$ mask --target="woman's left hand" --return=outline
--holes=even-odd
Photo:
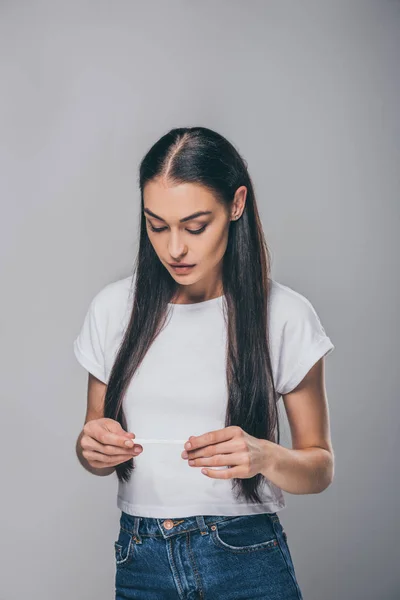
[[[273,447],[277,445],[272,442],[264,439],[259,439],[248,434],[240,426],[230,426],[225,428],[209,432],[199,436],[190,436],[185,446],[185,451],[181,453],[182,458],[188,458],[190,466],[197,467],[230,467],[226,469],[201,469],[202,473],[213,478],[221,479],[242,478],[250,478],[267,469],[274,459]],[[191,445],[191,449],[186,448],[189,441]]]

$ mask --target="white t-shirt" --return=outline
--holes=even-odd
[[[262,504],[237,501],[233,492],[231,479],[213,479],[201,473],[201,467],[192,467],[180,455],[188,438],[224,427],[227,397],[226,370],[226,327],[222,311],[224,296],[193,304],[171,304],[172,311],[165,327],[152,344],[130,383],[123,402],[128,431],[135,434],[137,443],[143,445],[143,452],[134,458],[135,466],[128,482],[118,482],[117,506],[126,513],[142,517],[175,518],[199,515],[238,515],[279,511],[286,506],[282,490],[268,480],[263,481],[261,489]],[[332,352],[334,346],[327,335],[313,306],[305,296],[271,279],[269,322],[270,353],[277,398],[295,388],[319,358]],[[131,312],[133,295],[131,276],[108,284],[97,293],[90,304],[80,332],[74,343],[74,352],[81,365],[103,382],[108,382],[110,372]]]

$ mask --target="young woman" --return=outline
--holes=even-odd
[[[74,348],[77,359],[89,371],[87,415],[76,448],[81,463],[91,472],[103,476],[116,471],[118,479],[117,505],[121,509],[119,534],[115,543],[116,599],[184,599],[287,600],[302,599],[284,529],[277,514],[285,505],[283,491],[294,494],[320,493],[333,481],[333,459],[324,376],[324,357],[334,348],[309,300],[271,277],[268,251],[246,162],[228,140],[208,128],[195,127],[173,129],[153,145],[140,164],[141,220],[139,247],[133,275],[106,285],[92,300]],[[282,396],[292,433],[292,449],[281,446],[277,403]]]

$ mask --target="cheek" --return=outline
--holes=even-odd
[[[160,251],[162,246],[160,239],[160,237],[157,238],[157,234],[152,234],[151,230],[150,233],[148,230],[148,235],[150,242],[152,245],[156,253],[159,254]]]
[[[218,235],[213,236],[213,239],[208,241],[206,253],[207,257],[215,262],[216,262],[223,256],[227,248],[228,236],[224,229],[223,231],[218,233]]]

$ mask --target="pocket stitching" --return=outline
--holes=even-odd
[[[129,540],[129,542],[127,550],[127,554],[125,558],[118,558],[122,556],[123,545],[116,541],[114,543],[115,555],[115,559],[117,566],[128,563],[132,558],[132,539],[133,541],[132,535]]]
[[[226,543],[219,537],[217,524],[215,524],[215,528],[211,529],[211,538],[213,542],[216,546],[234,553],[243,553],[261,550],[272,550],[278,547],[278,542],[276,538],[274,538],[265,542],[261,542],[257,544],[245,546],[232,546]]]

